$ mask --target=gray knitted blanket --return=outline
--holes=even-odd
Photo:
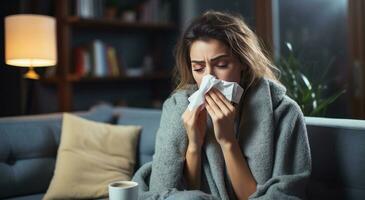
[[[295,102],[285,95],[285,88],[269,79],[262,79],[250,88],[242,101],[242,109],[238,135],[237,139],[246,160],[257,183],[257,191],[251,195],[249,199],[305,199],[306,185],[311,172],[311,164],[310,151],[304,119],[299,107]],[[227,200],[236,198],[225,168],[225,164],[223,154],[219,145],[216,141],[212,129],[208,129],[202,155],[202,183],[199,191],[187,191],[183,174],[186,150],[188,141],[181,117],[188,105],[188,98],[195,90],[183,90],[175,93],[164,102],[160,126],[156,138],[155,152],[152,162],[146,164],[139,169],[132,179],[139,183],[139,199],[191,199],[218,199]]]

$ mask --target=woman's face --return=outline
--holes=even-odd
[[[190,55],[192,75],[199,87],[201,83],[204,75],[210,74],[214,76],[218,79],[233,82],[240,83],[241,71],[243,70],[243,66],[236,57],[231,54],[231,52],[225,44],[218,40],[214,39],[210,39],[205,41],[202,40],[198,40],[192,43],[190,50]]]

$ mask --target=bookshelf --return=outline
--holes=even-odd
[[[69,16],[66,21],[73,27],[89,29],[99,29],[99,28],[107,30],[108,29],[125,31],[125,29],[140,31],[147,31],[151,32],[154,31],[159,32],[166,31],[176,31],[177,27],[172,24],[162,23],[157,23],[135,22],[125,22],[120,20],[102,19],[83,19],[79,17],[73,16]]]
[[[119,92],[123,93],[123,88],[130,86],[143,85],[151,90],[155,99],[162,101],[165,99],[169,91],[161,92],[161,90],[171,90],[172,66],[160,66],[164,56],[159,46],[164,46],[164,40],[166,36],[172,37],[177,36],[177,27],[172,20],[168,21],[127,21],[116,18],[94,17],[86,18],[75,15],[75,6],[78,1],[66,0],[56,0],[55,8],[57,23],[58,63],[54,74],[46,76],[41,79],[42,83],[56,86],[59,111],[71,111],[75,109],[73,105],[76,94],[75,88],[97,86],[99,89],[112,87],[114,88],[120,86],[121,90]],[[120,73],[116,76],[106,75],[99,76],[91,75],[81,75],[75,73],[75,58],[74,51],[76,38],[83,38],[86,34],[91,35],[95,35],[95,39],[102,39],[107,34],[119,35],[127,40],[134,35],[144,35],[151,42],[148,47],[153,54],[151,56],[154,62],[153,69],[148,72],[132,76],[127,73]],[[120,62],[117,67],[119,68],[126,68],[125,64]],[[91,98],[97,96],[97,90],[95,94],[90,94]],[[96,1],[103,2],[103,0],[94,0]],[[155,2],[159,0],[150,0]],[[144,58],[140,57],[141,61]]]
[[[152,73],[154,74],[149,74],[141,76],[129,76],[109,77],[81,77],[74,75],[70,75],[66,77],[66,81],[73,83],[88,83],[93,82],[91,83],[104,82],[115,82],[136,81],[168,81],[172,78],[169,74],[159,73]],[[41,80],[42,82],[52,84],[56,84],[61,80],[60,78],[55,76],[56,77],[42,78]]]

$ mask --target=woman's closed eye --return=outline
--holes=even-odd
[[[223,64],[225,65],[217,65],[218,68],[226,68],[227,66],[227,64]]]
[[[193,71],[198,72],[202,72],[204,70],[204,66],[199,65],[197,66],[198,65],[194,66]]]
[[[226,68],[228,65],[228,63],[224,62],[220,63],[219,62],[216,66],[219,68]]]

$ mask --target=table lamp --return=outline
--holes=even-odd
[[[33,79],[38,79],[39,75],[34,71],[33,67],[43,67],[56,65],[57,61],[56,32],[56,22],[54,18],[49,16],[29,14],[18,14],[16,15],[12,15],[5,17],[5,60],[7,65],[24,67],[28,67],[29,69],[25,76],[26,78]]]

